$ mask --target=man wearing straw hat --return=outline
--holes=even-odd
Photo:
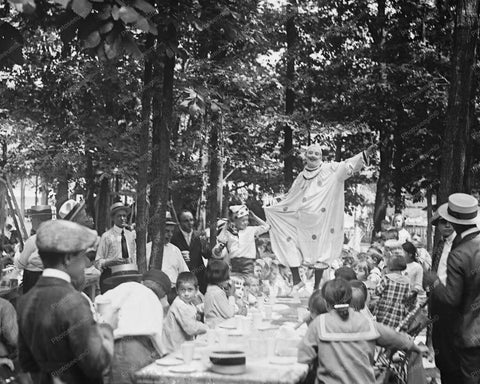
[[[95,322],[90,308],[86,300],[71,283],[83,279],[86,260],[85,255],[86,250],[94,245],[97,240],[96,232],[73,222],[62,220],[50,220],[40,225],[37,234],[36,244],[45,269],[36,285],[19,300],[18,309],[19,335],[18,339],[19,349],[19,359],[22,370],[33,375],[33,383],[50,384],[53,380],[70,384],[103,384],[102,376],[111,363],[114,348],[113,331],[118,321],[118,312],[111,308],[103,313],[99,324]]]
[[[455,334],[452,325],[458,321],[458,311],[453,307],[441,301],[434,295],[430,295],[429,310],[431,319],[435,319],[431,326],[431,333],[432,343],[435,353],[435,363],[440,372],[442,384],[454,384],[462,382],[458,352],[454,344]],[[445,286],[447,278],[447,262],[456,234],[454,229],[451,223],[441,216],[437,210],[431,220],[431,224],[436,226],[441,236],[432,253],[432,271],[436,273],[441,283]]]
[[[189,269],[185,261],[179,248],[173,244],[171,242],[177,223],[172,217],[171,213],[167,211],[166,213],[165,232],[162,266],[161,270],[169,277],[172,285],[172,290],[169,295],[169,301],[173,300],[176,293],[175,285],[178,275],[182,272],[188,272]],[[151,254],[152,243],[151,242],[147,244],[147,257],[149,265],[152,266],[154,261]]]
[[[127,263],[132,263],[136,264],[136,252],[135,233],[127,229],[127,218],[130,208],[125,206],[120,201],[112,205],[109,212],[113,222],[113,227],[104,233],[101,237],[96,256],[96,266],[102,273],[100,277],[100,289],[103,294],[106,288],[104,284],[105,279],[111,275],[111,267],[117,265]]]
[[[480,383],[480,230],[477,226],[479,222],[478,209],[478,200],[472,196],[462,193],[456,193],[449,196],[448,202],[438,208],[439,215],[452,224],[457,236],[448,257],[446,279],[445,284],[437,274],[432,273],[427,275],[426,284],[433,289],[431,293],[434,299],[451,306],[457,312],[458,318],[452,325],[455,337],[454,342],[459,354],[460,368],[464,383],[471,384]]]

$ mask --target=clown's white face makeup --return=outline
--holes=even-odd
[[[306,164],[307,169],[314,169],[318,167],[321,164],[322,160],[322,153],[320,148],[318,145],[308,146],[306,153],[305,152]]]

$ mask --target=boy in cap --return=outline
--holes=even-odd
[[[117,313],[113,310],[104,313],[100,324],[95,322],[87,302],[70,282],[82,280],[86,262],[84,254],[97,240],[96,232],[73,222],[62,220],[51,220],[41,224],[37,232],[36,245],[45,268],[38,282],[27,294],[20,298],[18,305],[19,338],[18,336],[20,366],[26,372],[31,373],[35,383],[43,384],[52,383],[52,377],[69,384],[102,383],[102,376],[110,364],[113,353],[113,331],[118,320]]]
[[[127,217],[129,212],[129,208],[125,206],[120,201],[112,205],[110,209],[110,213],[113,223],[113,227],[104,233],[100,240],[96,255],[96,266],[102,273],[100,277],[100,289],[103,294],[106,289],[103,281],[111,275],[110,267],[120,264],[127,263],[131,263],[136,264],[136,253],[135,232],[131,231],[127,229]]]
[[[229,222],[222,230],[217,239],[218,243],[211,252],[214,258],[222,258],[222,252],[226,247],[232,270],[232,273],[239,273],[245,275],[253,275],[256,256],[256,251],[255,238],[260,235],[269,231],[270,227],[268,224],[259,218],[244,205],[229,206]],[[260,226],[248,226],[250,215]]]

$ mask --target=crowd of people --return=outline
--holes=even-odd
[[[409,313],[429,300],[429,314],[436,317],[427,340],[444,382],[478,383],[476,372],[479,364],[479,288],[478,273],[480,266],[477,220],[478,202],[471,196],[456,193],[435,215],[432,224],[438,227],[441,238],[430,257],[417,234],[407,232],[403,215],[395,214],[391,223],[385,220],[366,252],[356,253],[344,246],[339,258],[325,271],[320,289],[315,286],[315,267],[308,263],[297,268],[303,285],[299,290],[292,269],[280,262],[273,252],[267,234],[271,225],[249,211],[245,205],[231,206],[229,219],[218,222],[217,245],[210,250],[204,237],[195,232],[193,214],[185,210],[179,213],[177,221],[167,214],[162,268],[139,273],[136,263],[135,233],[127,227],[129,208],[120,203],[112,204],[111,211],[113,226],[100,237],[85,225],[88,221],[81,205],[71,202],[63,218],[42,223],[14,261],[19,269],[34,262],[39,272],[27,276],[23,283],[24,293],[15,309],[8,301],[0,299],[1,340],[0,349],[0,365],[7,376],[14,370],[20,380],[33,379],[33,383],[51,383],[54,378],[66,383],[132,383],[135,372],[162,356],[177,351],[184,342],[191,340],[236,315],[244,315],[273,296],[309,297],[308,331],[299,347],[298,361],[316,365],[316,381],[332,383],[373,382],[373,358],[376,345],[423,353],[427,349],[416,346],[412,339],[396,330]],[[93,302],[83,293],[86,267],[100,276],[100,293]]]

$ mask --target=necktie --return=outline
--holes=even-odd
[[[443,252],[443,250],[445,243],[445,239],[442,237],[439,241],[435,250],[432,264],[432,271],[437,272],[440,259]]]
[[[126,259],[130,257],[129,256],[126,239],[124,232],[124,230],[122,230],[121,235],[121,244],[122,258]]]

